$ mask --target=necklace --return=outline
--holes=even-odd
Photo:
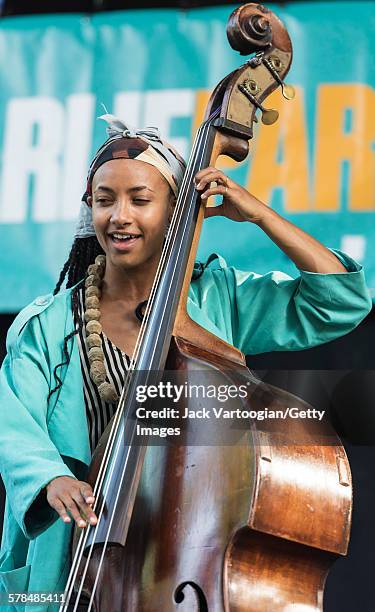
[[[114,403],[118,401],[119,397],[113,384],[106,380],[107,376],[102,345],[102,326],[100,322],[101,313],[100,308],[101,287],[104,275],[106,264],[106,256],[102,254],[96,257],[94,264],[89,265],[85,282],[85,301],[84,320],[86,323],[86,342],[89,350],[88,355],[90,367],[89,371],[91,379],[98,388],[99,395],[103,401],[110,403]],[[139,304],[135,310],[135,314],[138,320],[142,323],[148,301],[147,299]]]
[[[114,386],[106,380],[107,376],[102,345],[102,326],[100,322],[101,313],[100,308],[101,286],[105,270],[106,259],[105,255],[97,255],[95,262],[88,267],[87,276],[85,280],[85,303],[84,320],[86,324],[86,339],[88,350],[88,356],[90,367],[89,371],[91,379],[98,388],[99,395],[103,401],[110,403],[114,403],[118,401],[119,397]]]

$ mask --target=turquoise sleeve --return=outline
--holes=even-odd
[[[246,354],[255,354],[272,351],[299,350],[306,349],[331,341],[352,331],[365,317],[371,309],[372,304],[362,267],[347,255],[340,251],[331,249],[347,269],[347,272],[335,273],[315,273],[301,270],[298,278],[294,279],[280,272],[272,272],[262,275],[238,270],[233,267],[223,267],[230,302],[233,344]]]
[[[38,512],[33,512],[33,503],[49,481],[58,476],[74,476],[61,457],[48,434],[47,411],[47,400],[50,387],[50,376],[48,356],[38,317],[33,317],[24,328],[20,342],[8,344],[8,352],[0,372],[0,467],[11,509],[19,525],[27,538],[32,539],[57,519],[58,515],[49,505],[46,500],[44,504],[37,503]]]

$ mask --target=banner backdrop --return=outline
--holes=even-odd
[[[136,126],[155,125],[187,157],[195,130],[201,120],[209,93],[222,77],[245,61],[227,43],[225,28],[232,6],[187,11],[155,10],[102,13],[93,17],[72,15],[5,18],[0,21],[0,265],[0,312],[15,312],[37,296],[51,291],[69,251],[90,157],[105,137],[104,123],[97,120],[104,107]],[[255,195],[328,246],[343,249],[365,265],[369,287],[375,288],[375,181],[374,158],[375,117],[375,68],[371,44],[375,23],[373,2],[313,2],[271,7],[286,24],[294,46],[294,61],[287,81],[295,86],[297,94],[293,101],[284,101],[279,91],[266,100],[266,106],[279,109],[281,119],[271,127],[257,124],[249,158],[240,165],[223,160],[222,167]],[[299,273],[287,257],[254,225],[217,218],[205,221],[198,257],[203,260],[213,251],[219,252],[234,266],[263,273],[274,268],[295,275]]]

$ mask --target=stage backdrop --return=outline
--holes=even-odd
[[[187,157],[195,130],[200,121],[210,91],[223,76],[244,62],[229,46],[224,28],[232,6],[187,11],[155,10],[103,13],[94,17],[72,15],[5,18],[0,21],[0,265],[0,312],[17,311],[38,295],[50,292],[69,251],[90,156],[104,139],[104,123],[96,119],[103,111],[102,105],[135,126],[155,125]],[[239,165],[223,165],[233,179],[245,185],[254,194],[328,246],[341,248],[366,265],[368,285],[375,288],[375,182],[374,159],[375,113],[375,67],[371,45],[375,23],[373,2],[313,2],[293,4],[284,9],[273,3],[271,7],[285,23],[294,44],[294,62],[288,79],[296,88],[296,99],[287,103],[278,92],[266,101],[266,106],[280,109],[280,120],[272,127],[258,125],[248,160]],[[199,251],[200,259],[217,250],[235,267],[263,272],[277,268],[296,276],[296,268],[257,226],[217,218],[206,220]]]

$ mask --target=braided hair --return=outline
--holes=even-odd
[[[86,275],[88,266],[94,262],[97,255],[105,253],[97,240],[96,236],[91,236],[84,238],[75,238],[68,258],[61,271],[53,293],[54,296],[59,292],[66,279],[66,289],[76,285],[72,292],[72,306],[75,329],[64,338],[63,352],[65,360],[54,367],[54,377],[57,384],[49,393],[48,398],[49,400],[53,393],[59,390],[62,385],[61,379],[58,373],[58,369],[64,365],[68,365],[70,358],[68,350],[68,341],[81,330],[83,325],[83,321],[79,315],[79,307],[78,294]]]
[[[96,236],[91,236],[84,238],[76,238],[73,243],[68,259],[64,265],[53,293],[55,296],[59,291],[67,276],[66,288],[69,288],[76,284],[80,281],[85,278],[88,266],[93,263],[97,255],[105,253],[97,240]]]

